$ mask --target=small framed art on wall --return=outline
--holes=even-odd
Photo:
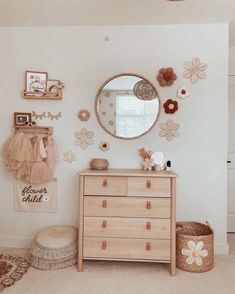
[[[19,126],[24,126],[30,123],[31,123],[31,113],[15,112],[14,113],[14,127]]]
[[[46,72],[27,71],[25,73],[25,90],[26,92],[34,94],[35,93],[42,93],[46,92],[47,88],[48,73]]]

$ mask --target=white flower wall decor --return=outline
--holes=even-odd
[[[181,252],[184,256],[187,256],[186,261],[189,265],[191,265],[195,262],[198,266],[201,266],[203,263],[203,257],[209,256],[208,255],[208,251],[205,249],[201,249],[204,247],[204,243],[203,241],[199,241],[196,245],[193,241],[188,241],[188,248],[190,249],[182,249]]]
[[[63,153],[63,160],[69,163],[70,164],[74,161],[76,161],[76,157],[75,153],[70,150],[69,150]]]
[[[206,78],[206,74],[205,70],[208,68],[207,64],[201,62],[199,58],[196,57],[191,60],[193,61],[188,61],[183,64],[185,69],[185,70],[182,75],[185,78],[189,78],[192,84],[196,84],[199,80],[200,79],[204,79]]]
[[[99,145],[99,148],[103,151],[108,151],[110,147],[110,146],[109,142],[105,141],[101,141]]]
[[[183,99],[187,98],[189,95],[189,90],[185,87],[183,86],[177,89],[177,97]]]
[[[169,141],[173,139],[173,137],[175,137],[179,136],[179,130],[178,132],[179,126],[179,124],[177,123],[175,123],[170,119],[164,123],[160,123],[160,126],[161,130],[159,134],[162,137],[167,137],[165,138]]]
[[[80,146],[82,149],[86,149],[88,145],[92,145],[94,144],[94,140],[93,139],[94,133],[92,131],[88,131],[86,128],[82,128],[80,131],[75,133],[75,139],[74,143],[76,146]]]

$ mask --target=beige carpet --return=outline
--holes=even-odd
[[[21,280],[16,283],[12,288],[5,289],[3,294],[99,294],[179,294],[235,294],[235,256],[229,256],[217,256],[215,259],[215,265],[212,271],[200,274],[185,272],[178,269],[176,277],[171,277],[168,272],[167,265],[157,264],[114,262],[96,262],[90,261],[85,263],[85,268],[83,273],[78,273],[75,266],[68,269],[53,271],[41,271],[31,267]],[[27,252],[24,250],[17,250],[20,255],[27,258]],[[12,253],[12,250],[5,250],[3,251]]]

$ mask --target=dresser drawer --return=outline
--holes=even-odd
[[[130,217],[163,218],[170,218],[171,208],[171,198],[150,198],[128,197],[106,197],[84,196],[84,216],[100,216],[123,217]]]
[[[170,219],[162,219],[130,218],[94,217],[84,217],[84,236],[95,237],[107,237],[140,238],[167,239],[170,239]]]
[[[126,196],[126,177],[118,177],[106,176],[108,177],[102,176],[85,176],[84,193],[86,195],[107,195],[122,196]]]
[[[88,237],[84,237],[84,248],[83,250],[84,254],[84,258],[93,258],[128,259],[155,260],[159,260],[170,261],[170,240],[164,240],[142,239],[113,238],[102,238]]]
[[[171,197],[171,185],[170,178],[166,178],[142,177],[128,177],[127,180],[127,195],[130,196],[137,196],[156,197]]]

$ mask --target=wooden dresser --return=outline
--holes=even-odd
[[[78,271],[83,271],[83,260],[113,260],[132,261],[155,262],[170,263],[170,273],[175,276],[175,241],[175,222],[176,174],[171,171],[156,172],[154,171],[145,171],[138,169],[112,169],[101,171],[88,169],[78,173],[79,177],[79,231],[78,254]]]

